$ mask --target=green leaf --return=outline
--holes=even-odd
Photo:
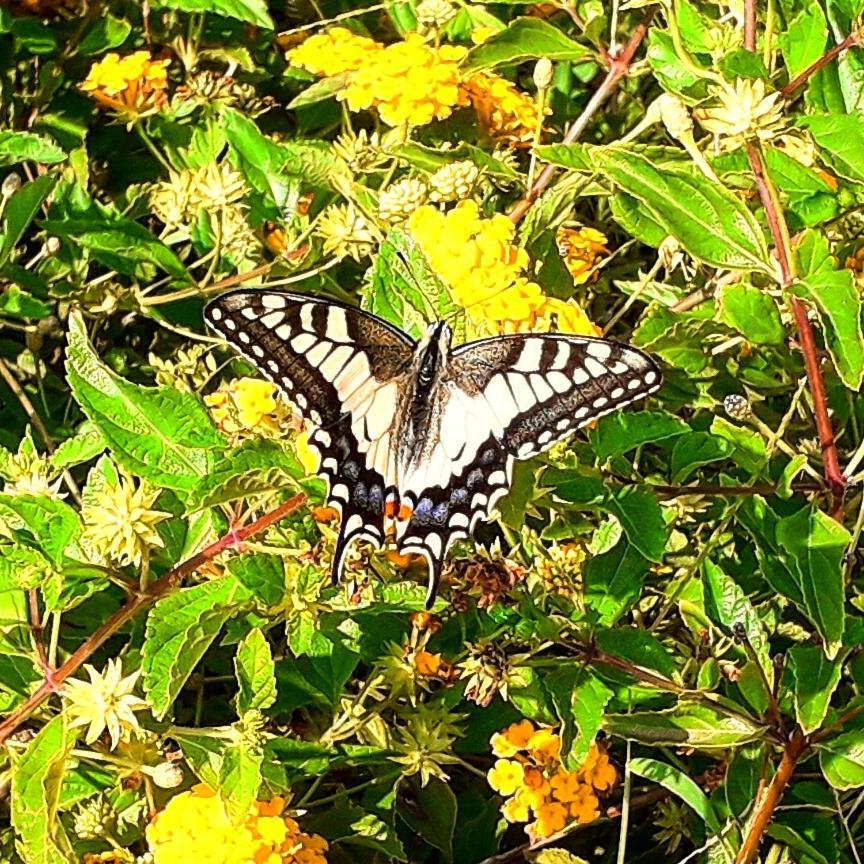
[[[56,174],[46,174],[21,186],[9,199],[6,205],[3,232],[0,236],[0,266],[5,265],[9,259],[11,254],[43,204],[56,186],[57,178]]]
[[[795,13],[788,20],[786,26],[779,35],[780,46],[789,78],[792,79],[807,68],[821,56],[824,50],[828,36],[828,27],[824,13],[817,0],[800,0],[794,5]]]
[[[289,102],[286,107],[289,110],[295,110],[302,107],[319,103],[330,99],[346,88],[349,78],[349,73],[329,76],[316,81],[302,91]]]
[[[819,146],[829,154],[833,168],[844,177],[860,182],[864,181],[864,116],[857,112],[853,113],[812,115],[800,118],[798,122],[809,131]]]
[[[817,646],[807,645],[794,645],[787,651],[794,682],[793,695],[797,722],[806,734],[810,734],[820,727],[827,713],[832,695],[840,680],[843,665],[839,660],[829,661]]]
[[[9,284],[0,298],[0,315],[7,317],[22,319],[43,319],[55,311],[52,305],[29,294],[14,284]]]
[[[262,493],[293,487],[307,472],[294,454],[286,450],[275,441],[256,440],[244,443],[240,448],[229,451],[206,472],[193,486],[186,502],[187,512],[193,512]]]
[[[366,309],[401,327],[412,336],[419,338],[424,333],[429,321],[451,319],[460,309],[453,303],[445,286],[429,265],[425,257],[410,236],[402,231],[395,230],[390,232],[382,245],[372,270],[371,282],[365,293]]]
[[[118,462],[131,472],[161,486],[180,491],[189,491],[211,470],[215,450],[224,448],[225,443],[200,400],[194,396],[169,387],[153,388],[136,385],[119,377],[101,362],[89,343],[81,313],[70,314],[67,354],[67,374],[74,396],[88,417],[104,438]]]
[[[777,540],[786,557],[790,570],[795,578],[802,597],[801,608],[823,637],[825,654],[830,659],[835,658],[840,649],[845,623],[843,570],[843,557],[851,539],[848,530],[818,509],[808,506],[778,522],[776,534]]]
[[[98,17],[92,26],[87,31],[81,40],[78,47],[81,54],[88,56],[99,54],[117,48],[123,44],[132,31],[132,25],[124,19],[107,14]]]
[[[770,647],[767,634],[754,608],[738,584],[711,560],[706,559],[703,565],[703,583],[705,590],[706,611],[728,636],[736,637],[736,630],[742,628],[758,659],[767,680],[771,684],[774,678],[774,671],[770,655]]]
[[[34,545],[45,553],[55,565],[61,565],[65,550],[81,533],[81,524],[77,512],[67,504],[57,498],[24,494],[0,494],[0,517],[5,525],[19,541],[29,545]]]
[[[702,820],[710,831],[716,835],[721,832],[720,822],[708,798],[695,781],[678,769],[661,761],[649,758],[633,758],[628,762],[631,773],[651,781],[655,782],[675,795],[687,804]]]
[[[53,164],[61,162],[67,158],[67,154],[52,140],[34,133],[18,131],[0,131],[0,167],[6,166],[25,161],[32,161],[44,164]]]
[[[657,563],[663,562],[667,534],[666,525],[661,508],[654,493],[644,487],[632,486],[617,490],[610,495],[608,502],[607,509],[617,517],[628,539],[638,551],[650,561]]]
[[[268,606],[275,606],[284,599],[286,589],[285,582],[285,569],[281,558],[275,555],[258,553],[238,555],[229,560],[228,572],[250,591],[259,601]]]
[[[344,686],[357,666],[361,656],[346,644],[341,634],[326,635],[319,630],[313,634],[309,649],[304,656],[299,656],[290,664],[282,663],[277,668],[277,680],[279,684],[279,698],[274,710],[281,711],[309,704],[323,705],[332,708],[338,706],[343,695]]]
[[[276,690],[275,667],[270,646],[263,632],[258,628],[253,628],[239,646],[235,660],[235,670],[239,687],[237,698],[237,709],[240,716],[250,710],[264,710],[272,705],[276,698]]]
[[[735,425],[723,417],[715,416],[710,427],[710,432],[714,435],[726,440],[731,446],[731,455],[734,461],[748,472],[755,474],[760,474],[766,463],[767,451],[764,439],[753,429]]]
[[[697,431],[678,438],[675,443],[670,458],[670,467],[673,483],[683,483],[699,467],[726,459],[733,450],[732,444],[726,439],[704,432]]]
[[[763,290],[744,283],[725,285],[719,296],[719,312],[720,320],[739,332],[750,342],[761,344],[782,344],[785,338],[785,333],[776,301]]]
[[[766,729],[741,714],[730,714],[709,706],[682,701],[676,707],[667,710],[636,712],[625,714],[607,714],[604,723],[604,728],[610,734],[653,746],[687,746],[706,749],[731,747],[763,739]]]
[[[857,391],[864,380],[864,338],[861,321],[861,297],[856,287],[852,270],[837,268],[829,251],[827,238],[815,230],[807,230],[801,235],[796,248],[800,266],[801,278],[792,287],[793,292],[814,304],[824,330],[826,344],[838,374],[846,386]]]
[[[625,626],[597,630],[594,636],[599,648],[612,656],[626,660],[638,667],[658,672],[664,677],[671,679],[675,677],[676,669],[676,661],[658,638],[648,631]]]
[[[565,36],[560,29],[542,20],[533,18],[516,18],[503,30],[490,37],[486,42],[472,49],[463,64],[464,69],[485,69],[522,62],[529,59],[545,57],[553,61],[559,60],[580,62],[591,59],[591,51]]]
[[[261,772],[263,760],[263,753],[252,749],[242,743],[237,743],[225,748],[222,756],[217,789],[226,804],[229,814],[235,823],[240,824],[247,818],[250,809],[256,800],[261,782]]]
[[[610,203],[612,216],[626,232],[648,246],[658,248],[669,234],[660,223],[649,215],[641,205],[638,199],[624,192],[614,192],[611,198]]]
[[[398,799],[397,813],[408,826],[433,847],[441,851],[444,862],[452,862],[453,837],[456,823],[457,799],[447,784],[434,777],[424,786],[416,785],[411,791],[410,806],[405,804],[403,797]]]
[[[859,728],[842,734],[818,744],[820,766],[827,781],[836,789],[845,790],[864,786],[864,735]]]
[[[652,219],[669,235],[678,240],[687,252],[707,265],[731,269],[754,270],[771,273],[764,234],[754,216],[735,194],[690,166],[658,166],[645,155],[614,148],[593,148],[592,157],[596,169],[613,183],[638,200]]]
[[[74,436],[62,442],[51,455],[50,460],[51,467],[58,472],[89,461],[100,455],[106,449],[106,442],[97,428],[87,421],[79,428]]]
[[[155,0],[154,6],[164,8],[170,8],[192,13],[199,12],[208,12],[260,26],[268,30],[274,30],[275,26],[269,14],[266,0]]]
[[[613,691],[597,678],[591,675],[583,675],[569,690],[569,701],[556,706],[563,723],[565,746],[562,754],[565,767],[569,770],[575,770],[582,766],[591,748],[602,725],[604,710],[613,695]]]
[[[158,601],[148,615],[144,644],[142,648],[142,662],[145,689],[155,717],[160,720],[167,715],[174,701],[190,675],[227,620],[248,603],[251,594],[230,573],[222,578],[183,589]]]
[[[11,821],[19,838],[23,858],[30,864],[73,864],[79,859],[73,852],[57,813],[62,784],[67,770],[67,763],[76,739],[76,730],[69,728],[65,716],[61,714],[46,723],[16,761],[12,774],[11,807]]]
[[[609,551],[593,557],[583,571],[585,604],[597,617],[597,622],[603,626],[612,626],[638,601],[645,578],[650,568],[650,562],[629,542],[621,540]]]
[[[632,412],[619,412],[603,417],[589,434],[593,449],[601,461],[608,461],[646,443],[664,440],[678,436],[689,431],[690,427],[683,421],[671,414],[660,411],[634,411]]]
[[[829,858],[822,854],[816,846],[804,837],[800,829],[804,820],[798,817],[795,821],[795,827],[777,822],[767,826],[765,834],[773,838],[779,840],[791,850],[801,853],[807,857],[797,859],[818,864],[834,864],[838,859],[836,853]],[[831,833],[831,827],[825,826]],[[805,819],[810,814],[804,814]]]
[[[86,217],[44,220],[41,224],[45,231],[58,237],[70,239],[91,253],[94,258],[105,265],[129,276],[139,275],[139,264],[153,264],[183,284],[193,284],[192,278],[185,266],[171,249],[141,225],[129,219],[112,214],[105,214],[102,218]]]

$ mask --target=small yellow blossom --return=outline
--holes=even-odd
[[[536,816],[536,821],[533,826],[533,833],[540,837],[548,837],[554,833],[563,829],[567,821],[568,813],[568,809],[561,804],[553,802],[542,805],[538,810]]]
[[[490,786],[496,791],[506,796],[511,795],[522,786],[524,779],[524,769],[521,763],[508,759],[498,759],[487,775]]]
[[[525,748],[535,731],[534,726],[529,720],[524,719],[518,723],[514,723],[501,733],[494,733],[491,740],[493,754],[502,757],[512,756]]]
[[[322,239],[325,254],[334,256],[338,259],[349,257],[358,262],[373,255],[376,245],[376,240],[367,218],[351,203],[343,205],[332,204],[322,213],[316,224],[315,234]]]
[[[84,668],[89,678],[89,682],[76,679],[68,679],[62,690],[65,711],[70,720],[70,727],[88,726],[85,738],[86,743],[91,744],[107,729],[111,740],[111,750],[116,747],[122,737],[140,728],[134,712],[147,708],[147,702],[133,694],[135,684],[141,673],[140,669],[123,678],[121,660],[112,658],[106,664],[104,671],[100,673],[91,665],[85,663]]]
[[[517,794],[505,801],[501,808],[501,813],[507,821],[513,823],[530,821],[531,816],[530,807],[527,801],[524,800],[523,796]]]
[[[300,45],[287,53],[287,59],[291,65],[303,68],[317,75],[331,76],[357,70],[369,61],[370,55],[382,50],[383,46],[371,38],[356,34],[344,27],[334,27],[324,33],[311,36]]]
[[[489,137],[501,140],[513,147],[527,147],[532,143],[537,129],[539,117],[536,99],[520,90],[508,80],[492,72],[476,72],[462,81],[462,93],[474,108],[481,126]]]
[[[384,123],[391,126],[420,126],[448,117],[458,105],[467,105],[467,98],[460,87],[459,62],[465,57],[466,49],[460,46],[430,47],[419,34],[411,33],[402,41],[370,53],[359,68],[350,74],[347,86],[339,93],[338,98],[345,101],[351,111],[375,109]]]
[[[779,134],[784,125],[781,97],[779,90],[766,95],[765,81],[758,79],[752,80],[739,78],[732,84],[724,83],[721,87],[715,88],[714,95],[719,104],[715,106],[696,109],[693,114],[703,128],[714,136],[719,150],[724,151],[734,150],[751,140],[771,140]]]
[[[559,251],[575,285],[583,284],[596,278],[601,262],[609,253],[606,236],[599,231],[589,227],[563,227],[558,230],[556,237]]]
[[[113,52],[106,54],[104,58],[92,66],[86,79],[81,85],[81,89],[88,93],[101,105],[127,117],[138,116],[158,110],[166,104],[167,70],[170,60],[152,60],[148,51],[138,51],[123,57]]]
[[[564,301],[557,298],[547,298],[536,312],[534,318],[527,323],[530,330],[537,332],[551,331],[569,334],[594,336],[602,336],[602,329],[592,322],[583,309],[574,301]]]
[[[165,544],[154,526],[171,516],[166,512],[151,509],[161,490],[151,490],[142,480],[136,488],[131,477],[118,473],[115,482],[107,481],[97,484],[91,484],[85,494],[81,513],[84,529],[81,539],[82,545],[97,559],[112,561],[118,564],[140,566],[152,548],[160,548]]]
[[[267,437],[278,437],[287,429],[292,419],[292,411],[281,398],[275,385],[263,379],[239,378],[223,384],[214,392],[204,397],[205,404],[209,407],[214,421],[220,430],[235,442],[259,435]]]
[[[147,842],[155,864],[187,864],[191,861],[205,861],[209,864],[326,864],[327,843],[321,836],[303,833],[294,819],[283,815],[285,800],[277,796],[268,802],[260,801],[251,806],[247,817],[239,824],[231,819],[224,801],[212,790],[201,784],[173,797],[146,829]]]

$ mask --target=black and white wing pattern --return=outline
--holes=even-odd
[[[335,579],[340,575],[346,554],[355,539],[362,538],[378,546],[384,542],[384,503],[389,491],[384,479],[388,471],[392,417],[401,398],[402,379],[413,355],[414,343],[407,335],[384,321],[352,307],[297,294],[263,290],[238,290],[223,294],[206,306],[205,322],[288,396],[303,417],[315,425],[309,444],[319,452],[321,463],[319,471],[329,482],[329,503],[342,515],[333,571]]]
[[[445,553],[454,540],[469,535],[479,521],[484,520],[511,485],[513,462],[542,452],[584,425],[652,393],[661,386],[660,370],[651,358],[637,350],[609,340],[563,335],[510,335],[465,344],[452,351],[447,368],[440,417],[439,442],[427,461],[440,467],[426,473],[423,492],[413,488],[414,512],[401,540],[402,549],[424,555],[429,565],[430,595],[434,595]]]

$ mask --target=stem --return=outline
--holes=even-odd
[[[751,52],[756,52],[757,37],[756,32],[756,0],[745,0],[744,11],[744,49]]]
[[[141,122],[135,122],[134,127],[138,135],[148,150],[165,170],[170,173],[173,169],[171,165],[152,140],[144,129]]]
[[[617,87],[619,80],[628,73],[634,54],[646,35],[648,27],[656,11],[656,7],[650,7],[621,52],[613,58],[606,76],[585,107],[580,115],[570,126],[560,143],[567,144],[572,143],[579,139],[593,117]],[[509,214],[510,219],[517,224],[521,221],[551,181],[557,170],[556,166],[546,165],[524,196],[514,205]]]
[[[814,332],[805,304],[794,296],[790,296],[790,302],[796,322],[813,404],[814,416],[823,455],[825,478],[831,492],[833,516],[838,519],[846,483],[841,471],[833,431],[828,413],[826,394],[819,361]],[[751,142],[747,146],[748,157],[755,179],[761,202],[765,210],[781,272],[781,286],[788,291],[795,280],[794,263],[788,229],[774,188],[766,172],[762,151],[756,143]]]
[[[796,727],[787,743],[778,769],[752,815],[743,843],[735,860],[735,864],[752,864],[756,859],[761,841],[765,831],[769,824],[799,761],[809,748],[809,741],[800,728]]]
[[[863,31],[859,30],[853,32],[839,43],[829,50],[792,80],[780,89],[780,93],[787,97],[791,95],[817,72],[834,60],[846,50],[852,47],[861,47]]]
[[[138,614],[165,594],[179,586],[184,578],[224,551],[239,545],[248,538],[272,525],[302,506],[307,498],[301,492],[247,526],[232,531],[173,568],[123,605],[90,636],[80,646],[26,701],[0,724],[0,745],[4,742],[35,710],[105,642]]]

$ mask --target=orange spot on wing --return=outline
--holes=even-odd
[[[398,513],[396,518],[400,521],[406,521],[410,519],[413,513],[413,508],[408,504],[403,504],[400,505]]]

